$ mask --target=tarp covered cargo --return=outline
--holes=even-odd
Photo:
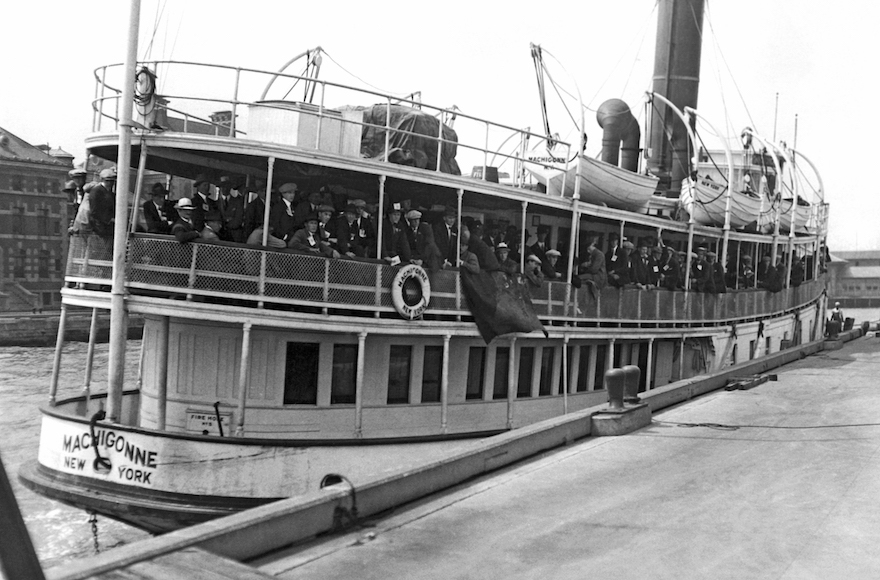
[[[436,117],[412,107],[397,105],[390,105],[390,120],[389,159],[392,163],[429,169],[437,169],[437,148],[440,122]],[[363,127],[361,142],[361,154],[368,158],[383,160],[385,155],[386,116],[388,111],[388,105],[378,104],[363,109],[363,123],[368,126]],[[449,127],[443,124],[443,144],[439,171],[450,174],[461,175],[460,169],[455,159],[457,151],[457,133]]]

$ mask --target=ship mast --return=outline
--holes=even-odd
[[[704,0],[659,0],[657,36],[655,50],[655,61],[652,92],[664,96],[682,111],[687,107],[697,110],[701,53]],[[649,156],[649,172],[660,178],[660,188],[670,197],[678,197],[682,182],[689,172],[688,132],[676,121],[677,117],[670,109],[661,103],[657,103],[651,120]]]
[[[124,302],[125,286],[125,262],[127,241],[128,205],[128,193],[130,186],[131,137],[132,120],[139,27],[140,0],[130,0],[130,11],[124,74],[118,123],[119,137],[117,164],[117,182],[115,206],[113,245],[113,261],[111,295],[111,317],[109,341],[107,420],[117,422],[121,414],[127,328],[127,315]]]

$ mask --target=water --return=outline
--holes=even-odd
[[[54,347],[2,347],[0,353],[0,452],[21,511],[44,570],[73,559],[95,554],[93,535],[85,512],[45,498],[28,490],[18,481],[17,472],[23,463],[37,459],[41,417],[39,406],[47,403],[53,365]],[[57,399],[62,399],[79,394],[83,388],[87,343],[69,343],[64,347]],[[98,520],[98,538],[101,551],[150,536],[145,532],[99,515]],[[96,344],[91,388],[93,392],[106,391],[108,344]],[[141,341],[128,341],[126,359],[126,386],[135,385]]]

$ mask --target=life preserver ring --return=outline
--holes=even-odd
[[[409,264],[400,269],[395,276],[391,285],[391,295],[392,303],[396,311],[404,318],[411,320],[420,317],[429,304],[431,291],[430,282],[426,271],[420,266],[413,264]]]

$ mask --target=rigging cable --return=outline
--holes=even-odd
[[[161,4],[157,4],[156,9],[156,16],[155,16],[153,29],[149,43],[145,49],[143,58],[140,60],[147,60],[151,56],[151,52],[158,28],[162,18],[166,4],[164,0]]]
[[[328,58],[342,70],[349,75],[369,87],[385,94],[402,96],[403,95],[408,95],[415,94],[412,92],[390,91],[375,86],[365,81],[345,68],[337,61],[324,49],[321,53]]]

